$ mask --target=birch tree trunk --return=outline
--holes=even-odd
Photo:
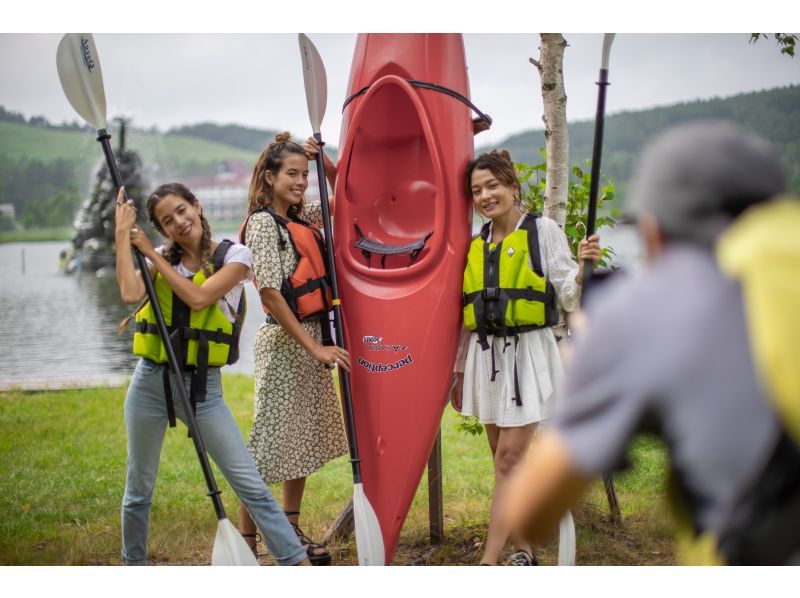
[[[563,57],[567,42],[560,33],[541,33],[540,60],[530,58],[530,62],[536,66],[540,76],[544,110],[543,119],[545,126],[547,164],[544,215],[554,220],[563,229],[565,223],[569,169],[569,143],[566,113],[567,98],[563,78]]]

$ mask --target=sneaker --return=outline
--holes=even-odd
[[[538,566],[538,562],[534,556],[523,550],[518,550],[510,555],[505,564],[507,566]]]

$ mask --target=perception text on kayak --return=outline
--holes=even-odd
[[[413,359],[411,354],[409,354],[404,358],[389,364],[373,363],[359,356],[358,363],[370,372],[388,372],[400,369],[401,368],[412,363]]]
[[[372,336],[363,336],[362,341],[367,347],[368,351],[381,352],[396,352],[408,350],[408,346],[401,344],[382,344],[382,337]]]

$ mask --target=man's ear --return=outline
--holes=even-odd
[[[644,246],[646,258],[650,261],[656,257],[663,251],[664,243],[664,236],[656,218],[652,213],[644,213],[638,219],[639,230]]]

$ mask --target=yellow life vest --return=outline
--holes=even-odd
[[[235,363],[239,356],[239,342],[242,325],[246,312],[246,299],[243,291],[235,317],[235,322],[231,322],[222,311],[217,302],[201,310],[191,310],[172,289],[161,274],[157,272],[154,283],[156,294],[169,335],[169,339],[180,368],[185,371],[193,371],[191,393],[192,403],[205,400],[207,368]],[[133,353],[159,364],[168,364],[166,349],[158,329],[152,304],[148,302],[136,313],[133,344]],[[220,242],[213,256],[211,265],[212,275],[222,267],[225,255],[232,244],[228,239]],[[168,405],[170,425],[174,425],[174,415],[168,389],[167,370],[165,370],[165,392],[168,396]],[[207,279],[202,270],[192,276],[192,282],[200,287]]]
[[[719,537],[707,530],[695,530],[687,504],[674,477],[670,484],[670,501],[677,524],[678,558],[683,565],[731,564],[770,565],[782,564],[787,557],[800,551],[800,390],[800,345],[797,340],[800,333],[800,261],[800,201],[787,199],[767,202],[747,210],[721,235],[716,245],[716,255],[721,271],[740,283],[751,350],[756,371],[782,425],[782,434],[768,462],[738,499],[733,523]]]
[[[489,227],[488,222],[470,244],[463,284],[464,324],[467,329],[477,331],[483,349],[488,348],[487,335],[507,336],[530,330],[554,326],[558,321],[557,298],[553,286],[543,275],[535,214],[528,213],[518,228],[498,244],[489,242]]]
[[[749,209],[726,231],[717,244],[717,258],[723,272],[740,281],[744,300],[749,335],[757,371],[787,430],[796,444],[800,444],[800,301],[800,201],[791,199],[768,202]]]

